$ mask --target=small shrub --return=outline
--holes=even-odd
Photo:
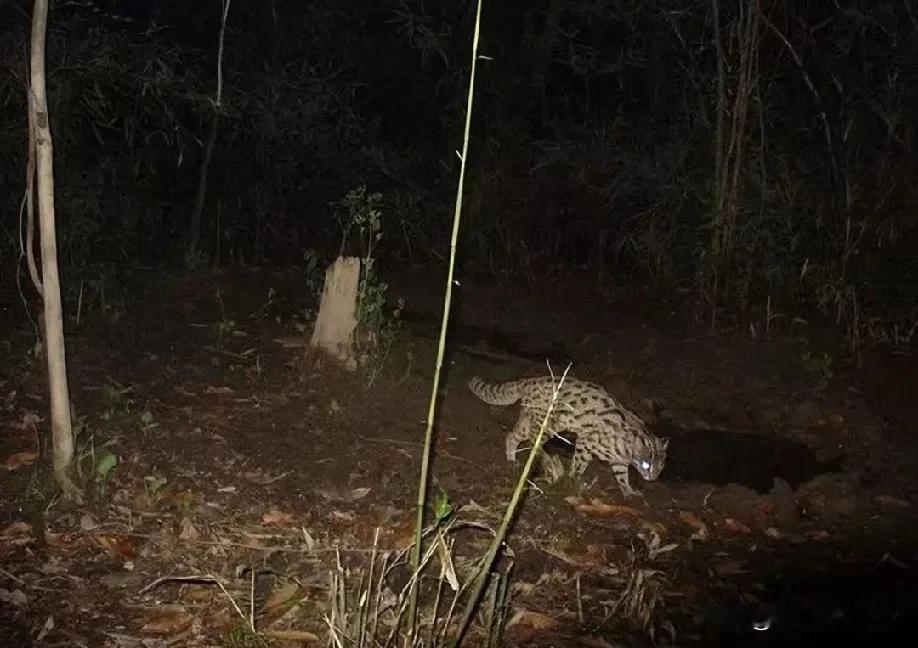
[[[400,326],[400,315],[405,303],[400,299],[394,311],[387,310],[387,297],[388,285],[379,278],[377,267],[379,243],[382,239],[382,195],[378,193],[368,193],[366,185],[361,186],[347,193],[341,201],[334,203],[342,229],[341,250],[342,255],[351,237],[356,237],[360,249],[361,273],[358,291],[357,315],[358,325],[358,348],[360,365],[369,368],[369,379],[373,381],[377,377],[383,361],[391,348]]]

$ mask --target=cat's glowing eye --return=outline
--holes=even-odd
[[[641,462],[641,466],[643,470],[649,470],[650,468],[650,463],[645,460]]]

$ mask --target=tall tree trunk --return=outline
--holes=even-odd
[[[67,500],[82,501],[81,491],[71,477],[74,453],[74,442],[72,430],[67,379],[66,358],[57,256],[54,203],[53,160],[53,149],[46,93],[45,60],[45,47],[48,7],[48,0],[35,0],[32,21],[29,105],[34,133],[43,288],[45,349],[47,361],[50,399],[50,418],[53,447],[53,465],[55,477]]]

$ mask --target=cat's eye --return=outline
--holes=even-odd
[[[646,461],[642,461],[641,464],[642,469],[645,470],[649,470],[650,468],[650,463]]]

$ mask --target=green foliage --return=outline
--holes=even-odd
[[[93,478],[99,490],[100,497],[104,497],[108,478],[119,462],[117,456],[109,450],[103,450],[95,456],[93,474]]]
[[[111,420],[115,414],[129,411],[132,402],[129,396],[133,388],[129,387],[123,387],[112,382],[109,382],[102,385],[100,393],[104,409],[101,416],[102,420]]]
[[[454,512],[454,507],[448,493],[441,489],[437,493],[433,501],[432,506],[433,517],[438,524],[444,522],[452,516]]]
[[[148,502],[155,502],[162,487],[166,485],[168,481],[164,476],[144,476],[144,491]]]
[[[394,312],[387,309],[387,295],[388,285],[379,279],[377,267],[377,253],[379,244],[383,237],[382,226],[382,195],[378,193],[368,193],[366,186],[362,185],[347,193],[343,199],[333,204],[342,230],[341,249],[343,253],[350,236],[356,236],[361,252],[361,269],[357,304],[358,338],[365,361],[371,357],[384,358],[393,343],[400,324],[399,316],[404,305],[400,299]]]

